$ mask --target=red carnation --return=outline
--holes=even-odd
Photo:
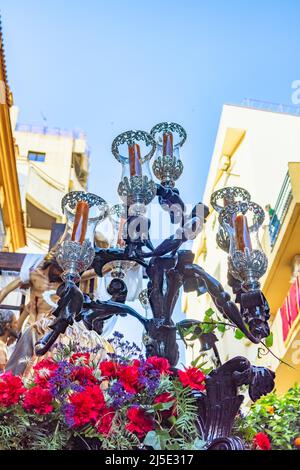
[[[165,358],[156,356],[151,356],[146,360],[146,364],[148,364],[152,366],[162,374],[171,374],[169,361]]]
[[[253,443],[255,447],[260,449],[261,450],[269,450],[271,449],[271,445],[270,441],[268,437],[265,433],[261,432],[259,433],[258,433],[254,436]]]
[[[154,399],[154,404],[164,403],[168,403],[172,402],[175,403],[175,397],[173,396],[168,392],[165,392],[155,397],[157,398]],[[165,418],[167,418],[174,414],[175,410],[175,406],[173,405],[167,410],[160,411],[161,415]]]
[[[137,359],[135,359],[132,361],[132,365],[138,368],[141,366],[141,361]]]
[[[23,387],[23,383],[20,377],[13,375],[10,371],[5,373],[0,376],[0,406],[8,407],[18,403],[22,394],[27,390]]]
[[[119,368],[117,375],[120,381],[120,382],[126,391],[130,393],[135,393],[138,391],[139,383],[138,384],[139,372],[138,367],[131,365],[126,366],[122,364]]]
[[[84,353],[76,352],[78,353],[73,353],[71,357],[70,358],[70,363],[75,364],[83,364],[88,365],[90,361],[90,353]]]
[[[205,389],[205,376],[201,371],[201,370],[195,367],[190,367],[183,371],[178,371],[179,380],[184,387],[190,386],[189,387],[195,390],[204,391]]]
[[[50,378],[51,378],[58,367],[58,365],[53,359],[49,358],[39,361],[33,368],[35,373],[34,374],[34,381],[36,384],[44,387],[48,385],[48,382]]]
[[[75,369],[73,370],[71,374],[71,378],[73,381],[77,381],[81,385],[92,385],[97,383],[97,380],[93,373],[93,371],[91,368],[84,366],[75,366]]]
[[[107,378],[109,379],[118,377],[117,376],[117,370],[118,366],[117,363],[110,360],[105,361],[101,362],[99,366],[101,373],[102,376]]]
[[[115,414],[113,408],[105,408],[102,412],[102,414],[99,420],[96,424],[96,431],[106,436],[108,435],[111,429],[112,422],[114,418]]]
[[[32,409],[35,413],[43,415],[48,414],[53,411],[52,398],[50,391],[39,386],[37,386],[28,390],[26,394],[24,399],[23,406],[26,410],[32,411]]]
[[[126,416],[129,420],[129,424],[126,424],[126,429],[132,433],[135,433],[139,438],[143,438],[148,432],[154,429],[154,425],[153,421],[145,412],[142,408],[135,406],[129,409]]]
[[[105,401],[103,393],[100,387],[101,386],[94,385],[92,386],[86,387],[86,391],[89,395],[91,400],[93,401],[93,405],[96,411],[98,411],[102,410],[105,406]]]
[[[105,407],[105,403],[103,394],[99,386],[92,386],[90,387],[86,387],[85,391],[72,393],[69,398],[69,402],[71,406],[67,410],[66,415],[67,419],[72,421],[74,427],[82,426],[90,423],[94,423],[98,420],[100,411]]]

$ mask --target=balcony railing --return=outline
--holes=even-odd
[[[74,130],[72,131],[59,128],[52,128],[45,126],[37,126],[17,123],[16,126],[15,130],[19,132],[36,133],[36,134],[49,135],[65,137],[69,137],[75,139],[86,139],[86,135],[83,131],[79,130]]]
[[[267,111],[279,113],[289,114],[297,116],[300,116],[300,106],[288,105],[277,103],[270,102],[254,99],[249,98],[245,98],[242,102],[241,105],[245,107],[253,108],[258,109],[263,111]]]
[[[291,181],[289,173],[287,172],[282,186],[274,208],[274,212],[270,220],[269,227],[270,240],[271,248],[273,249],[279,234],[282,225],[289,208],[291,202],[293,197]]]

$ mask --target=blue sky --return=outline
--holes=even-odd
[[[246,97],[291,105],[292,82],[300,78],[299,65],[299,30],[300,2],[296,0],[186,0],[182,1],[88,0],[0,0],[9,80],[16,104],[21,108],[20,123],[43,124],[42,115],[47,117],[47,125],[69,129],[83,129],[87,134],[91,149],[91,160],[89,189],[110,202],[117,202],[116,186],[121,174],[120,166],[111,155],[110,148],[113,137],[130,128],[150,130],[154,124],[166,120],[181,123],[188,132],[188,139],[182,151],[185,169],[178,186],[185,201],[192,204],[201,200],[223,103],[240,103]],[[136,321],[126,317],[117,328],[126,331],[128,339],[136,339]],[[180,305],[176,306],[176,318],[181,318]]]
[[[291,83],[299,77],[299,26],[300,4],[297,0],[278,1],[188,0],[183,1],[87,0],[60,1],[56,0],[1,0],[1,9],[9,79],[16,103],[21,109],[20,122],[36,124],[42,123],[42,114],[46,116],[48,125],[70,129],[79,128],[86,131],[91,148],[91,162],[90,189],[110,201],[117,201],[115,189],[121,168],[110,153],[111,142],[118,133],[131,128],[150,129],[157,121],[172,120],[181,123],[188,131],[188,139],[183,152],[185,171],[178,185],[186,201],[193,203],[200,199],[203,191],[221,110],[223,103],[239,103],[246,97],[291,104]]]

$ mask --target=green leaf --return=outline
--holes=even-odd
[[[272,347],[273,345],[273,333],[271,332],[269,336],[265,339],[265,343],[268,348]]]
[[[174,405],[175,397],[174,400],[164,403],[158,403],[153,405],[153,409],[157,411],[162,411],[169,410]]]
[[[203,450],[205,446],[205,441],[201,440],[200,438],[196,438],[193,443],[192,449],[195,450]]]
[[[203,333],[209,333],[213,331],[216,327],[216,325],[214,324],[207,324],[203,323],[202,328]]]
[[[239,329],[236,329],[235,334],[235,338],[239,340],[245,337],[244,333]]]
[[[221,324],[217,324],[217,327],[218,331],[224,333],[226,331],[226,327],[225,325],[220,323]]]
[[[168,420],[169,421],[171,425],[175,425],[177,420],[177,418],[173,415],[169,417]]]
[[[209,309],[205,311],[205,316],[210,317],[212,317],[214,313],[214,310],[211,308],[209,308]]]
[[[162,450],[161,447],[160,439],[156,432],[157,431],[149,431],[146,436],[143,443],[145,446],[149,446],[153,448],[155,450]]]

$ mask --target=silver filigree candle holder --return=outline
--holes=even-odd
[[[80,191],[76,191],[66,194],[62,200],[62,210],[66,218],[66,227],[57,250],[56,255],[57,262],[63,270],[63,280],[71,279],[75,282],[80,281],[80,273],[89,268],[93,261],[95,253],[94,248],[94,234],[97,223],[106,217],[108,208],[107,203],[100,197],[93,194]]]
[[[232,203],[237,202],[246,203],[251,201],[251,197],[248,191],[243,188],[239,187],[224,187],[212,193],[211,197],[210,202],[215,211],[219,214],[225,207]],[[229,253],[230,245],[230,238],[228,232],[220,224],[218,230],[216,237],[216,241],[218,246],[225,252]]]
[[[181,176],[184,167],[179,152],[186,139],[187,135],[183,127],[176,123],[170,122],[163,122],[156,125],[151,129],[150,133],[156,141],[156,147],[157,149],[156,154],[152,168],[155,176],[159,179],[162,185],[168,187],[173,188],[175,185],[175,181]],[[178,141],[174,142],[174,135],[177,140]]]
[[[122,165],[122,176],[118,188],[118,193],[122,200],[129,208],[130,213],[134,215],[138,215],[145,212],[145,206],[150,203],[156,194],[156,185],[152,178],[149,162],[155,152],[156,146],[155,141],[151,135],[146,132],[139,130],[135,131],[131,130],[123,133],[116,137],[112,144],[112,152],[115,157]],[[143,156],[141,146],[146,147],[151,146],[151,149]],[[123,151],[119,151],[123,145]]]
[[[267,270],[267,258],[262,249],[260,244],[258,235],[259,229],[264,220],[264,211],[259,205],[251,201],[251,196],[245,189],[237,187],[228,187],[219,190],[212,194],[211,199],[211,203],[214,208],[219,214],[219,218],[220,228],[217,235],[217,243],[224,251],[228,252],[228,268],[233,277],[240,281],[244,290],[258,289],[260,285],[259,280]],[[252,221],[248,227],[248,220]]]

